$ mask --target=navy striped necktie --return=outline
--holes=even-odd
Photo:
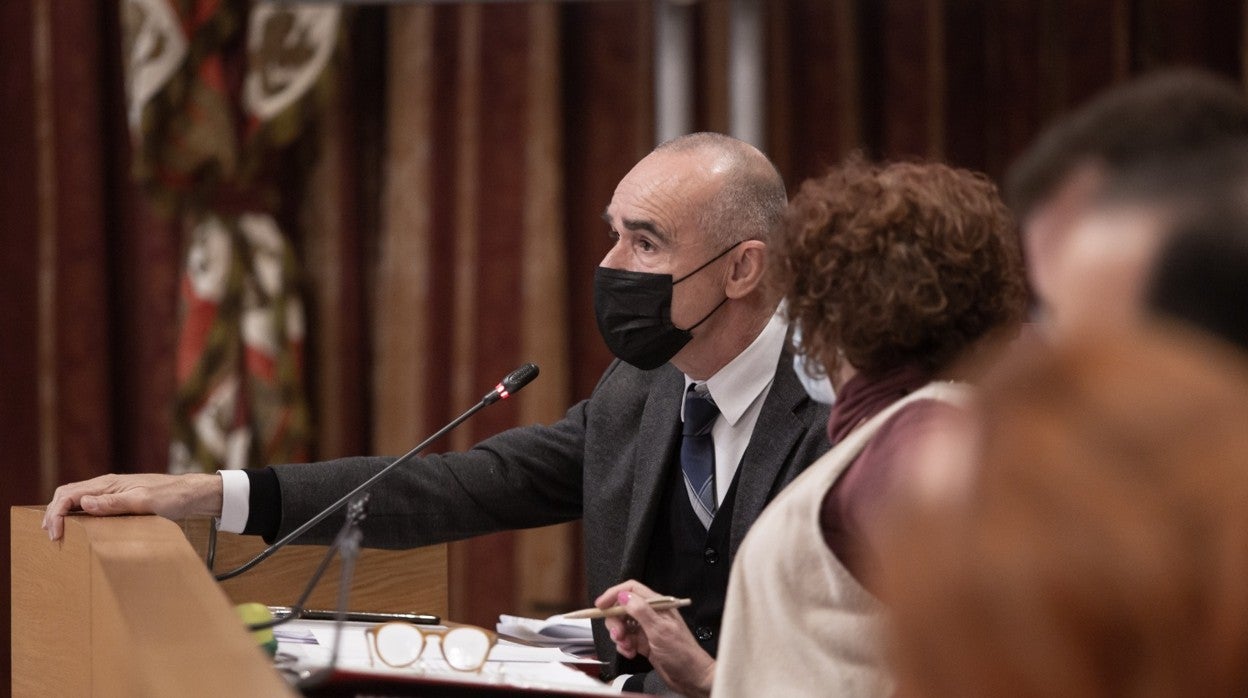
[[[680,458],[685,482],[694,511],[708,529],[717,507],[715,489],[715,454],[711,431],[719,410],[708,393],[700,393],[695,390],[695,386],[691,384],[686,393],[684,404],[684,417]]]

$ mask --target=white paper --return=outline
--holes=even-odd
[[[559,647],[572,651],[592,649],[593,641],[591,625],[589,619],[567,619],[560,615],[555,615],[543,620],[507,615],[499,615],[499,621],[496,627],[497,632],[523,642],[531,643],[546,647]]]

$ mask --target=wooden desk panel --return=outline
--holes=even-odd
[[[12,507],[11,511],[12,565],[13,690],[15,696],[276,696],[293,694],[240,623],[229,600],[204,569],[176,525],[159,517],[67,517],[63,541],[52,543],[40,528],[43,507]]]
[[[364,549],[357,561],[350,596],[350,610],[430,613],[445,618],[448,612],[447,579],[447,549],[445,544],[403,551]],[[220,583],[228,597],[236,603],[254,601],[272,605],[292,605],[326,552],[326,547],[290,545],[241,576]],[[215,569],[219,572],[231,569],[245,562],[266,547],[259,537],[219,533]],[[310,599],[308,607],[332,609],[336,607],[341,562],[335,558]],[[201,561],[206,553],[209,519],[198,519],[179,522]]]

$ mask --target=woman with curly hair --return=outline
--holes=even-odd
[[[800,352],[810,367],[829,376],[838,396],[828,426],[833,448],[781,493],[761,516],[739,549],[731,575],[718,662],[699,650],[675,611],[654,611],[644,600],[654,594],[632,581],[620,586],[620,600],[643,632],[630,634],[619,651],[646,654],[671,686],[686,695],[735,695],[803,695],[882,696],[892,692],[879,645],[880,604],[868,588],[879,533],[878,514],[898,483],[911,478],[904,449],[944,414],[956,413],[966,388],[947,379],[952,364],[996,334],[1016,330],[1026,311],[1026,288],[1016,228],[994,185],[982,175],[937,164],[874,164],[852,157],[823,176],[806,181],[791,202],[769,252],[769,277],[786,298],[788,315],[801,332]]]

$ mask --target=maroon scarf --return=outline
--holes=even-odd
[[[930,382],[931,373],[915,365],[906,365],[886,371],[875,378],[860,373],[851,378],[837,393],[836,402],[829,419],[828,432],[830,442],[835,445],[857,427],[899,399]]]

